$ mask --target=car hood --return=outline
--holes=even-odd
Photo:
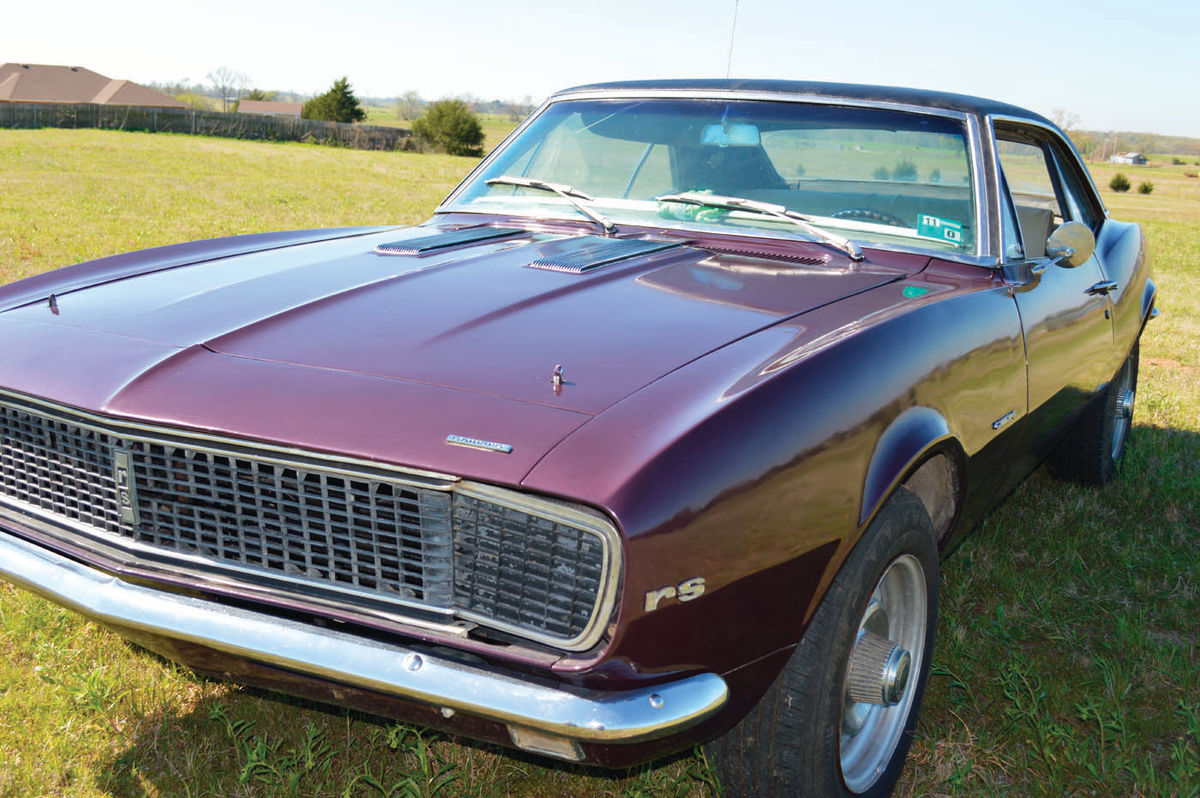
[[[80,286],[77,279],[57,294],[51,282],[42,298],[0,313],[0,384],[85,408],[337,449],[350,447],[352,418],[331,422],[328,415],[384,414],[402,404],[409,417],[368,439],[356,448],[365,456],[411,449],[403,431],[417,425],[429,427],[428,465],[437,464],[448,432],[499,441],[519,437],[534,458],[592,416],[677,368],[780,320],[896,279],[903,269],[855,266],[814,246],[806,264],[670,241],[629,245],[621,258],[601,263],[613,240],[596,236],[515,230],[498,238],[407,255],[388,245],[439,233],[427,226],[289,246],[158,268],[151,261],[123,276]],[[298,431],[306,416],[311,427],[330,430],[319,441]]]

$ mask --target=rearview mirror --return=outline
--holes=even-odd
[[[1066,268],[1074,268],[1080,266],[1090,258],[1095,248],[1095,238],[1090,229],[1080,222],[1068,221],[1057,228],[1048,238],[1045,251],[1057,264]]]
[[[720,123],[707,126],[702,131],[701,144],[706,146],[731,147],[756,147],[760,145],[760,133],[757,126],[743,123]]]

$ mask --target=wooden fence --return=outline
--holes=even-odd
[[[57,104],[0,102],[0,128],[95,128],[177,133],[234,138],[291,141],[313,141],[359,149],[388,150],[412,150],[415,146],[411,131],[393,127],[369,126],[285,117],[277,117],[185,109],[85,104]]]

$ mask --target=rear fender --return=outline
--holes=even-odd
[[[1141,330],[1139,330],[1139,336],[1148,321],[1157,315],[1155,304],[1157,296],[1157,287],[1154,281],[1148,278],[1144,284],[1141,301]]]

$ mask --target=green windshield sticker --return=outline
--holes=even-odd
[[[930,289],[916,286],[907,286],[902,290],[902,295],[907,298],[914,298],[919,297],[929,292]]]
[[[926,214],[919,214],[917,235],[924,237],[957,244],[961,244],[963,239],[963,225],[955,221],[941,218]]]

